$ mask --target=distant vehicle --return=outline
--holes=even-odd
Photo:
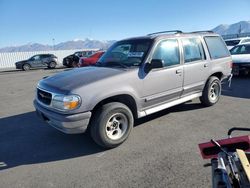
[[[229,39],[225,40],[225,42],[229,50],[233,48],[235,46],[239,44],[244,44],[242,43],[250,42],[250,37],[246,37],[244,38],[239,38]]]
[[[68,56],[63,59],[63,65],[67,67],[76,67],[78,66],[79,60],[82,57],[88,57],[96,52],[97,51],[91,50],[88,50],[84,51],[78,51],[73,54],[72,54]]]
[[[250,43],[246,43],[235,46],[230,51],[230,52],[232,56],[233,62],[233,73],[234,75],[238,75],[242,74],[246,75],[250,73]]]
[[[80,58],[79,65],[79,67],[89,66],[92,65],[96,64],[96,63],[99,59],[105,52],[104,51],[101,51],[97,52],[94,54],[86,58]]]
[[[39,55],[35,55],[30,58],[26,60],[20,61],[15,63],[16,69],[21,69],[25,71],[30,70],[32,68],[42,68],[47,67],[53,69],[51,68],[55,68],[58,63],[58,59],[55,55],[51,54],[37,54]]]

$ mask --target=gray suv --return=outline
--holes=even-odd
[[[143,117],[162,110],[191,100],[195,98],[200,98],[201,103],[206,106],[211,106],[217,103],[220,97],[221,91],[221,81],[231,76],[231,72],[232,60],[229,52],[224,42],[220,36],[210,31],[205,31],[188,33],[184,33],[180,31],[174,31],[170,32],[161,32],[150,34],[146,36],[127,39],[119,41],[112,45],[95,66],[66,71],[44,79],[39,82],[37,86],[37,92],[34,104],[38,115],[44,120],[57,129],[66,133],[72,134],[85,132],[88,128],[94,141],[98,144],[106,148],[113,148],[124,142],[128,137],[134,125],[134,119]]]
[[[32,68],[45,68],[45,67],[53,69],[54,68],[55,68],[58,63],[58,59],[55,55],[51,54],[38,54],[36,55],[35,55],[26,60],[20,61],[15,63],[16,69],[21,69],[25,71],[30,70]]]

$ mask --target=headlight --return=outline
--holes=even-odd
[[[55,95],[52,100],[52,107],[57,109],[60,110],[73,110],[79,107],[81,103],[81,98],[77,95]]]

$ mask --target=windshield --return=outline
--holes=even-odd
[[[138,66],[143,62],[152,43],[152,39],[136,39],[134,40],[120,41],[111,46],[107,52],[101,57],[96,65],[97,66],[111,67],[116,66],[125,68],[134,66]]]

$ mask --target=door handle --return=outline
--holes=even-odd
[[[204,67],[208,67],[208,64],[206,63],[205,62]]]
[[[176,74],[181,74],[182,72],[182,70],[181,69],[177,69],[176,72]]]

